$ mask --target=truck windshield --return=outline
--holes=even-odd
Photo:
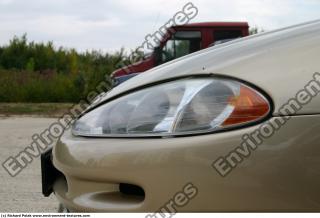
[[[172,38],[168,40],[162,50],[162,63],[175,59],[199,50],[201,49],[201,32],[199,31],[177,31],[172,37]]]

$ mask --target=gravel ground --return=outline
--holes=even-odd
[[[15,177],[11,177],[4,169],[1,165],[0,169],[0,212],[57,212],[58,208],[58,203],[53,194],[48,198],[43,197],[41,190],[40,158],[37,158],[30,164],[19,174]],[[9,157],[16,155],[32,142],[31,136],[35,133],[39,133],[48,128],[51,123],[55,121],[55,119],[46,118],[24,117],[0,117],[0,156],[1,164]]]

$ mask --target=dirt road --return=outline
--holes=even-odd
[[[11,177],[4,169],[2,166],[0,168],[0,212],[57,212],[58,208],[58,204],[53,194],[48,198],[43,197],[41,191],[40,158],[36,159],[23,170],[20,174],[15,177]],[[17,155],[23,149],[31,143],[31,136],[35,133],[39,133],[46,129],[56,119],[43,118],[21,117],[14,117],[6,118],[0,117],[0,158],[1,164],[9,157]]]

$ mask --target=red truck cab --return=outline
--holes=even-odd
[[[173,26],[167,33],[160,42],[159,46],[155,48],[153,52],[142,60],[138,62],[114,71],[111,75],[115,86],[140,73],[142,73],[156,66],[191,53],[198,51],[205,48],[241,37],[249,35],[249,26],[247,22],[204,22],[202,23],[195,23],[178,26]]]

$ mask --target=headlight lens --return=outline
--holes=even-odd
[[[265,97],[255,90],[242,83],[233,80],[216,78],[194,78],[190,79],[183,79],[165,83],[141,90],[116,99],[89,112],[76,121],[73,127],[73,133],[76,135],[91,136],[108,136],[117,137],[152,136],[173,135],[190,134],[215,131],[234,126],[238,126],[257,121],[265,117],[270,112],[270,106]]]

